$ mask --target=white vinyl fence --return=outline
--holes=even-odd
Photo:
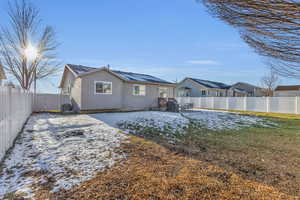
[[[185,104],[189,103],[193,104],[194,109],[195,108],[220,109],[227,110],[252,111],[257,112],[266,112],[279,113],[296,114],[300,114],[300,97],[176,97],[177,101],[181,104]]]
[[[70,98],[68,95],[52,94],[36,94],[34,98],[34,110],[35,112],[46,111],[57,111],[61,109],[61,105],[68,103],[71,103]]]
[[[33,111],[37,112],[40,111],[45,111],[60,110],[61,105],[65,103],[70,103],[70,99],[69,96],[56,94],[36,94],[35,96],[31,93],[20,89],[16,89],[9,87],[0,87],[0,161],[4,156],[7,150],[12,146],[14,141],[18,134],[21,130],[24,124]]]
[[[32,94],[26,91],[20,89],[16,89],[9,87],[0,87],[0,160],[2,159],[8,149],[13,145],[13,141],[21,130],[24,124],[32,112]]]

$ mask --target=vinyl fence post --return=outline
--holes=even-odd
[[[270,112],[270,97],[266,97],[266,100],[267,112]]]
[[[300,114],[300,96],[296,96],[298,97],[295,97],[295,109],[296,107],[295,111],[296,109],[296,114]]]
[[[215,97],[211,97],[212,101],[212,107],[211,105],[212,109],[214,109],[214,103],[215,105],[214,98]]]
[[[226,110],[229,110],[229,97],[226,97]]]
[[[9,142],[8,146],[12,145],[11,144],[11,139],[9,139],[13,137],[11,135],[13,134],[12,129],[12,113],[13,115],[12,106],[13,101],[12,96],[12,87],[10,86],[8,86],[7,90],[8,88],[8,128]]]
[[[247,97],[244,97],[244,111],[247,111]]]

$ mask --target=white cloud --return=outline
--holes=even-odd
[[[187,61],[187,63],[197,65],[220,65],[220,63],[216,61],[212,60],[191,60]]]

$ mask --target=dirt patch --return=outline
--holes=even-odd
[[[120,199],[149,199],[158,200],[162,199],[166,200],[189,199],[285,199],[295,199],[297,198],[280,192],[275,188],[250,180],[244,178],[234,173],[225,170],[208,162],[198,160],[172,152],[156,143],[147,141],[136,137],[131,137],[131,143],[126,144],[121,148],[128,154],[127,161],[119,164],[114,168],[98,174],[96,177],[79,185],[68,191],[62,191],[51,196],[50,199]],[[45,198],[45,196],[39,195],[39,199]]]

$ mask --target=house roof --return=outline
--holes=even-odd
[[[205,80],[193,78],[187,78],[193,80],[195,82],[208,88],[222,89],[226,89],[230,88],[230,86],[226,84],[219,82],[217,82]]]
[[[248,83],[242,82],[238,82],[232,85],[233,87],[239,84],[240,84],[250,87],[259,89],[263,89],[259,87]]]
[[[6,79],[6,76],[3,68],[1,64],[0,65],[0,80]]]
[[[230,89],[237,92],[243,93],[247,93],[247,91],[243,89],[234,87],[231,87]]]
[[[279,86],[274,90],[277,91],[285,91],[296,90],[300,90],[300,85],[288,85],[284,86]]]
[[[149,75],[145,74],[141,74],[137,73],[120,71],[116,70],[110,70],[110,69],[106,67],[98,68],[90,67],[79,65],[67,64],[68,67],[74,72],[76,76],[80,76],[81,77],[98,71],[105,70],[115,75],[121,79],[125,81],[132,82],[145,83],[164,84],[169,84],[173,85],[174,83]]]

